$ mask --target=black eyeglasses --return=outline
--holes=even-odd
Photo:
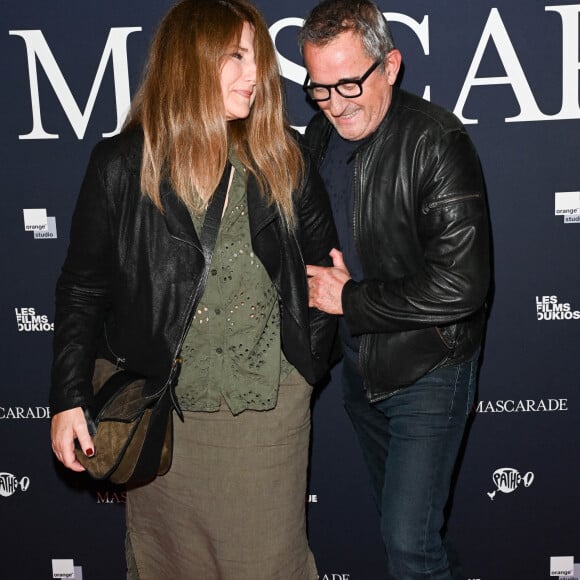
[[[363,93],[363,84],[366,80],[383,61],[382,59],[378,59],[371,66],[359,79],[344,79],[335,84],[330,85],[318,84],[308,84],[310,79],[308,74],[306,78],[303,87],[310,99],[316,102],[326,101],[331,98],[331,89],[335,89],[338,94],[345,98],[355,98],[359,96]]]

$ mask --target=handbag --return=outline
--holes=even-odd
[[[89,457],[77,446],[75,453],[77,459],[94,479],[111,481],[116,484],[132,484],[149,480],[168,472],[171,466],[173,447],[173,409],[184,419],[176,401],[174,391],[181,362],[178,354],[169,379],[164,386],[151,392],[151,387],[146,378],[130,370],[121,368],[104,358],[96,358],[93,378],[94,396],[90,404],[84,408],[87,425],[95,446],[95,454]],[[192,317],[204,291],[225,201],[232,164],[228,162],[216,191],[209,202],[200,237],[204,260],[204,268],[197,286],[191,311]],[[186,330],[177,349],[179,354],[186,335]]]
[[[146,379],[129,370],[121,369],[106,359],[100,358],[95,361],[93,380],[94,397],[90,405],[85,408],[85,418],[95,446],[95,454],[89,458],[78,447],[75,451],[76,457],[94,479],[102,480],[107,479],[115,484],[137,483],[164,474],[170,469],[173,445],[172,402],[169,386],[165,386],[157,393],[149,394],[145,392]]]

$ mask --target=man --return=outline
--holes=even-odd
[[[447,580],[454,577],[441,533],[453,471],[468,416],[473,405],[477,366],[485,319],[485,302],[489,284],[489,239],[484,184],[477,154],[464,128],[452,114],[394,86],[403,58],[394,46],[387,23],[378,8],[369,0],[325,0],[312,11],[301,32],[300,43],[308,75],[304,88],[321,109],[308,126],[306,136],[330,195],[342,250],[332,250],[333,268],[308,266],[311,306],[341,316],[341,340],[344,354],[343,375],[344,402],[362,447],[381,515],[381,528],[392,576],[397,579]]]

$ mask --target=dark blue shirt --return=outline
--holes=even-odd
[[[353,280],[358,281],[363,279],[362,265],[355,245],[353,228],[354,222],[354,153],[365,141],[351,141],[343,139],[336,131],[332,131],[324,159],[320,167],[320,173],[329,194],[333,215],[345,264]],[[344,354],[355,363],[358,361],[358,352],[360,344],[360,337],[351,335],[345,320],[342,316],[339,322],[339,330],[344,349]]]

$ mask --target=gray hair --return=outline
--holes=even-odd
[[[311,43],[318,46],[326,45],[339,35],[345,32],[353,32],[359,36],[366,54],[373,60],[383,60],[395,46],[390,28],[384,16],[377,6],[370,0],[323,0],[312,10],[299,34],[299,45],[302,53],[305,43]]]

